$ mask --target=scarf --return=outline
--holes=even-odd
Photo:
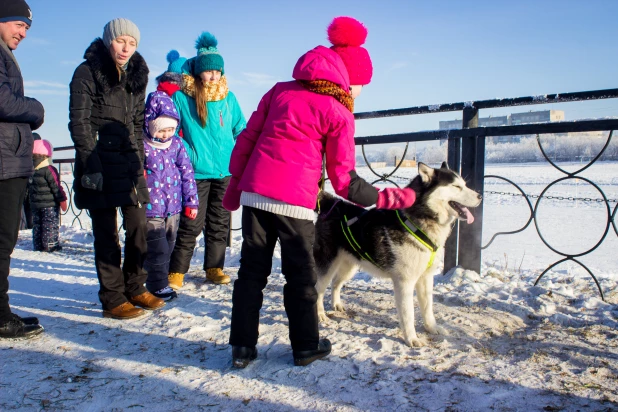
[[[51,158],[47,158],[39,163],[34,169],[34,170],[38,170],[40,169],[51,165]]]
[[[173,137],[170,137],[167,141],[163,142],[159,142],[152,140],[152,139],[149,135],[144,132],[143,135],[147,144],[152,147],[157,149],[164,150],[168,149],[171,145],[173,141]]]
[[[337,84],[326,80],[315,80],[311,81],[305,80],[297,80],[303,87],[312,92],[325,95],[331,96],[333,97],[347,108],[350,112],[354,112],[354,100],[350,94],[345,91]]]
[[[222,100],[226,98],[229,91],[227,83],[227,80],[225,76],[221,76],[220,80],[215,83],[208,83],[203,86],[206,92],[206,100],[210,102],[211,101],[218,101]],[[191,75],[183,74],[182,91],[189,96],[195,98],[195,78]]]

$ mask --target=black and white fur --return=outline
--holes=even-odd
[[[413,206],[400,212],[421,228],[440,249],[431,267],[427,267],[432,252],[410,234],[399,222],[394,211],[372,209],[366,212],[357,224],[362,224],[362,246],[379,267],[366,260],[360,260],[344,236],[340,223],[343,215],[352,216],[362,211],[360,207],[323,193],[320,198],[320,215],[317,220],[314,253],[317,271],[318,312],[321,322],[328,319],[324,310],[324,294],[328,285],[332,283],[332,308],[336,311],[345,311],[341,299],[341,288],[346,281],[352,278],[359,268],[372,275],[392,280],[400,325],[405,342],[410,346],[420,347],[426,344],[415,332],[413,295],[416,291],[426,331],[431,334],[446,334],[446,330],[436,324],[433,309],[433,278],[444,244],[452,229],[453,223],[458,219],[471,222],[473,218],[467,208],[478,206],[482,199],[480,195],[467,187],[465,181],[444,163],[438,170],[419,162],[418,174],[408,186],[416,191],[417,199]]]

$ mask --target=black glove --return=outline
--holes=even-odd
[[[84,174],[81,178],[81,184],[83,188],[99,191],[103,191],[103,178],[102,173],[98,172],[96,173],[88,174]]]

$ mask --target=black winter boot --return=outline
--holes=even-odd
[[[249,363],[257,358],[257,348],[255,347],[232,346],[233,367],[241,369],[245,368]]]
[[[320,340],[318,344],[318,348],[314,350],[297,351],[293,351],[294,363],[295,366],[306,366],[310,364],[314,361],[325,357],[331,353],[331,342],[326,338]]]
[[[39,319],[36,317],[21,317],[13,313],[11,314],[13,317],[14,318],[20,320],[25,324],[28,325],[38,325],[39,323]]]
[[[26,339],[31,338],[43,332],[44,328],[38,324],[26,324],[20,318],[11,317],[11,318],[0,323],[0,339]]]

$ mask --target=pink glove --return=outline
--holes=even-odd
[[[238,181],[236,178],[232,177],[228,186],[225,194],[223,200],[223,206],[226,210],[230,211],[234,211],[240,208],[240,199],[242,191],[238,189]]]
[[[60,207],[63,212],[66,212],[68,208],[68,204],[66,199],[65,201],[60,202]]]
[[[415,191],[409,188],[397,189],[399,188],[386,188],[378,193],[378,199],[376,203],[376,209],[384,209],[395,210],[408,208],[413,205],[416,199],[416,195]]]
[[[193,220],[197,217],[198,211],[198,209],[189,207],[188,206],[184,208],[184,210],[183,214],[191,220]]]

